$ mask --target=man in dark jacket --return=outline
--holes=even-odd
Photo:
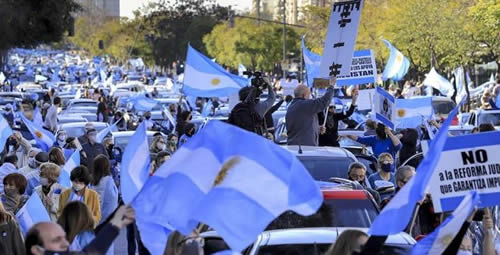
[[[109,156],[105,148],[102,144],[97,142],[97,131],[94,129],[89,129],[86,134],[88,141],[89,142],[82,145],[84,155],[82,162],[83,165],[87,166],[87,167],[91,172],[93,171],[93,167],[94,159],[99,155],[106,155],[109,159]]]
[[[345,113],[342,111],[338,113],[335,112],[335,107],[331,106],[328,111],[328,114],[326,122],[326,132],[320,135],[319,140],[319,146],[327,146],[340,147],[338,140],[338,127],[339,121],[343,121],[350,117],[353,113],[356,107],[356,102],[358,94],[358,89],[353,90],[352,99],[351,105],[348,111]]]
[[[311,99],[311,93],[308,87],[304,85],[297,86],[294,92],[295,97],[288,107],[286,115],[286,123],[288,139],[287,141],[288,145],[295,145],[318,146],[318,142],[320,130],[320,124],[318,120],[318,113],[325,111],[331,102],[334,92],[333,87],[336,83],[336,79],[332,78],[326,93],[322,97],[315,99]]]
[[[401,131],[401,135],[400,140],[402,144],[402,148],[399,154],[399,160],[400,165],[404,163],[407,160],[416,154],[417,154],[417,148],[418,132],[414,129],[409,128]],[[407,165],[409,165],[415,168],[418,166],[418,162],[415,158],[407,163]]]

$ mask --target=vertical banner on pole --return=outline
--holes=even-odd
[[[336,76],[340,75],[345,76],[349,76],[351,71],[352,58],[356,41],[362,7],[363,5],[363,0],[353,0],[355,1],[339,2],[334,3],[330,17],[327,35],[321,61],[319,77],[322,78],[327,78],[331,76]]]

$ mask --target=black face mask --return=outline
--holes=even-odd
[[[144,117],[148,120],[152,117],[150,116],[149,116]]]

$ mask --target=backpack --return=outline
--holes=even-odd
[[[229,116],[228,123],[239,127],[248,131],[256,133],[260,135],[264,134],[264,121],[256,111],[255,109],[255,105],[246,103],[244,102],[240,102],[233,108]]]

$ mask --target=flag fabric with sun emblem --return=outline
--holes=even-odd
[[[49,131],[37,125],[31,121],[29,120],[21,113],[22,114],[19,114],[21,118],[41,149],[46,152],[48,152],[51,147],[52,147],[56,140],[55,136]]]
[[[201,222],[215,229],[233,250],[240,251],[252,243],[271,221],[287,210],[291,210],[303,215],[310,215],[316,212],[322,204],[323,199],[319,188],[309,173],[293,154],[270,141],[260,136],[219,121],[212,121],[185,144],[151,177],[147,181],[132,204],[138,219],[167,227],[171,226],[184,234],[189,234]]]
[[[390,50],[390,56],[381,78],[385,81],[389,79],[396,81],[402,80],[408,71],[410,64],[409,60],[397,49],[387,40],[382,40]]]
[[[470,191],[468,195],[467,194],[455,210],[435,231],[418,242],[412,249],[412,254],[418,255],[429,254],[443,254],[443,253],[452,241],[461,228],[463,224],[472,212],[474,208],[479,202],[479,196],[476,191]]]
[[[0,128],[1,132],[0,141],[0,147],[3,150],[8,139],[13,133],[13,132],[9,124],[5,118],[1,115],[0,116]]]
[[[396,109],[395,124],[396,128],[415,128],[423,124],[424,120],[432,120],[433,116],[432,97],[418,97],[420,98],[404,99],[396,99]]]
[[[225,70],[219,65],[190,46],[188,46],[186,65],[185,67],[183,92],[187,95],[199,97],[217,97],[228,96],[237,93],[243,87],[248,86],[248,79],[230,73]]]

